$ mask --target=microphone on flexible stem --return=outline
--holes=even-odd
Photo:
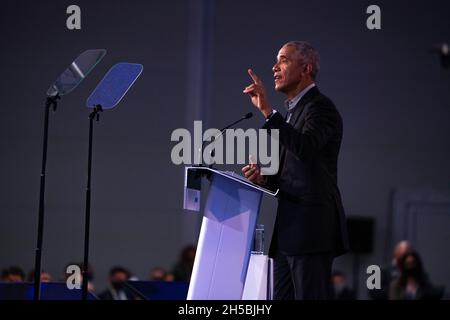
[[[215,143],[216,140],[222,136],[225,131],[226,130],[244,120],[249,119],[253,116],[253,112],[249,112],[239,119],[228,125],[220,129],[220,133],[215,136],[214,135],[214,140],[210,143]],[[200,151],[199,149],[200,154],[200,158],[202,163],[203,163],[202,155],[204,147],[206,141],[205,140],[202,144]],[[211,158],[214,157],[215,151],[214,153],[214,148],[211,152],[210,156]],[[209,167],[212,168],[212,164],[210,164]]]
[[[221,132],[222,135],[223,133],[226,129],[227,129],[244,120],[251,118],[254,115],[252,114],[254,113],[250,112],[248,113],[241,118],[236,121],[225,127],[220,130]],[[218,134],[217,138],[219,136]]]

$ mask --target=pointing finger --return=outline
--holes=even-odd
[[[248,69],[248,73],[254,82],[255,84],[259,84],[261,81],[258,77],[252,70],[253,69]]]

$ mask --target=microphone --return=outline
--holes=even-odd
[[[215,136],[214,135],[214,140],[210,143],[215,143],[216,140],[222,136],[225,131],[226,130],[244,120],[249,119],[253,116],[253,112],[249,112],[239,119],[228,125],[220,129],[220,133]],[[200,151],[199,149],[200,155],[202,156],[202,152],[204,148],[205,142],[207,142],[208,141],[203,141],[202,145]],[[214,157],[215,153],[215,152],[214,148],[211,152],[210,156],[211,158]],[[212,167],[212,163],[209,167],[211,168]],[[201,158],[202,160],[202,164],[203,162],[203,161],[202,157]]]
[[[241,118],[225,127],[220,130],[221,132],[222,135],[224,131],[229,128],[244,120],[251,118],[254,115],[252,114],[254,113],[250,112],[246,114]],[[218,134],[217,137],[219,136]]]

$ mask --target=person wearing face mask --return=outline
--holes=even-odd
[[[119,266],[111,268],[109,276],[110,287],[98,296],[102,300],[132,300],[136,297],[129,291],[124,283],[130,279],[130,274],[128,270]]]
[[[249,164],[242,169],[244,176],[252,182],[270,189],[279,189],[279,198],[275,226],[268,255],[274,259],[274,300],[285,299],[332,299],[331,270],[334,258],[348,251],[348,243],[345,216],[337,181],[337,163],[343,132],[343,126],[341,116],[332,101],[320,92],[316,83],[316,77],[319,70],[319,56],[317,50],[305,41],[291,41],[282,46],[278,53],[273,69],[275,90],[286,95],[285,106],[287,110],[286,117],[281,116],[282,110],[273,108],[269,102],[264,84],[252,69],[247,70],[253,82],[242,91],[250,96],[252,104],[261,112],[265,119],[263,128],[269,130],[279,129],[280,154],[278,174],[271,176],[261,175],[260,167],[256,164]]]

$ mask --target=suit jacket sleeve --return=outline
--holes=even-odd
[[[286,123],[278,111],[264,124],[263,128],[270,129],[279,129],[279,139],[282,146],[302,160],[308,159],[313,154],[321,150],[336,133],[338,129],[338,125],[340,121],[339,115],[331,101],[322,100],[315,103],[305,110],[306,111],[304,124],[301,129],[295,128],[290,124]]]

